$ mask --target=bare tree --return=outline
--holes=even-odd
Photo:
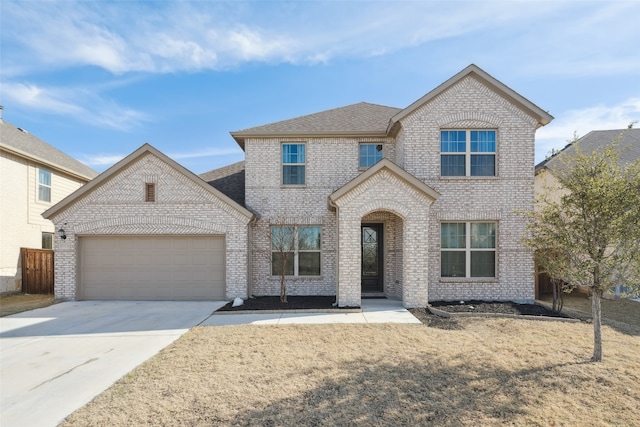
[[[292,225],[285,225],[281,223],[276,223],[276,225],[270,225],[270,230],[271,250],[270,254],[272,274],[280,276],[280,301],[286,304],[287,300],[286,275],[293,275],[294,263],[294,254],[296,239],[296,227]]]
[[[581,152],[576,140],[576,154],[569,159],[557,176],[561,192],[558,201],[548,195],[540,201],[540,209],[528,214],[532,221],[529,226],[530,233],[525,244],[535,249],[542,268],[553,278],[570,284],[588,287],[592,294],[592,309],[594,333],[594,348],[592,361],[602,361],[601,300],[604,293],[611,290],[619,283],[638,289],[640,284],[640,160],[623,168],[618,160],[619,152],[616,147],[623,134],[604,149],[588,155]]]

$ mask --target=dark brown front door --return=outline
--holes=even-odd
[[[382,233],[382,224],[362,224],[361,228],[362,246],[361,250],[362,254],[361,285],[362,292],[383,292],[383,271],[382,254],[383,250]]]

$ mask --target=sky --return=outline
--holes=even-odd
[[[242,160],[244,155],[229,132],[361,102],[405,108],[471,63],[476,65],[556,118],[536,133],[536,162],[542,161],[552,149],[562,149],[574,135],[583,136],[592,130],[622,129],[640,118],[640,1],[562,1],[252,1],[1,1],[0,6],[0,99],[3,118],[101,172],[147,142],[197,174]]]

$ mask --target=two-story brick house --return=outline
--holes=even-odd
[[[551,116],[476,66],[471,65],[404,109],[361,103],[231,133],[245,152],[245,163],[203,175],[209,185],[147,144],[45,214],[68,229],[67,252],[59,252],[58,264],[78,271],[66,276],[56,271],[58,297],[65,298],[141,298],[178,299],[189,294],[189,284],[166,284],[167,289],[156,294],[147,277],[158,277],[159,264],[146,268],[127,265],[137,280],[113,275],[100,259],[117,266],[117,253],[142,236],[151,248],[163,239],[168,239],[166,252],[156,254],[157,259],[169,259],[174,247],[189,246],[194,249],[180,254],[187,264],[196,258],[203,239],[219,239],[222,253],[217,255],[222,273],[216,294],[228,298],[279,294],[278,252],[273,251],[272,238],[285,228],[295,231],[298,237],[287,255],[291,259],[286,276],[290,295],[335,295],[339,306],[359,306],[363,293],[401,299],[406,307],[424,306],[430,300],[487,299],[526,301],[534,300],[534,269],[532,253],[521,245],[526,219],[515,211],[532,209],[535,130],[553,120]],[[157,197],[150,203],[145,200],[150,183]],[[142,293],[130,292],[141,287],[148,290]],[[244,184],[243,198],[237,196]]]

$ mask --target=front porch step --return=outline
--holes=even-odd
[[[361,296],[362,299],[386,299],[386,295],[382,292],[365,292],[367,293],[362,293]]]

